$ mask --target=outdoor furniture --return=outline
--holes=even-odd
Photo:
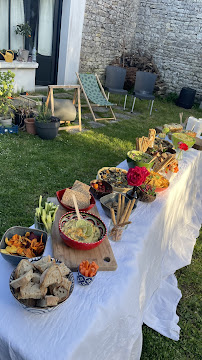
[[[126,104],[128,91],[124,89],[123,90],[126,74],[126,69],[122,67],[114,66],[111,65],[106,67],[106,71],[105,88],[108,92],[108,101],[109,99],[109,94],[112,93],[112,94],[125,95],[124,106],[124,111]]]
[[[136,77],[133,95],[134,95],[134,99],[131,112],[133,112],[134,107],[136,99],[137,97],[141,100],[149,100],[149,102],[148,109],[151,101],[150,114],[151,116],[154,101],[155,97],[153,94],[153,92],[157,75],[153,73],[145,72],[141,71],[137,71],[136,73]]]
[[[142,345],[142,326],[143,322],[160,333],[177,341],[179,337],[178,317],[176,313],[176,307],[181,295],[174,272],[190,263],[196,237],[198,236],[202,218],[202,204],[201,200],[202,188],[202,156],[200,151],[190,149],[179,163],[180,171],[172,176],[169,188],[158,196],[156,200],[150,204],[138,202],[137,207],[130,217],[132,224],[125,230],[120,243],[110,242],[118,265],[117,271],[98,271],[96,278],[90,286],[82,287],[77,282],[75,273],[75,285],[74,290],[70,298],[56,310],[42,316],[32,314],[22,308],[16,301],[10,292],[8,284],[10,275],[14,267],[0,256],[0,269],[1,273],[0,282],[1,291],[0,304],[1,308],[0,329],[0,338],[1,358],[5,360],[17,359],[24,360],[69,360],[94,359],[96,353],[96,360],[132,360],[140,360]],[[110,220],[105,214],[98,200],[97,202],[98,212],[108,228]],[[45,251],[45,255],[52,254],[51,241],[49,237]],[[126,160],[117,166],[128,170]]]
[[[54,116],[54,103],[53,90],[56,89],[75,89],[74,97],[73,100],[73,104],[75,104],[77,99],[78,99],[78,111],[79,125],[72,126],[71,125],[71,129],[79,129],[80,132],[82,130],[81,119],[81,111],[80,92],[80,86],[78,85],[49,85],[48,88],[48,94],[46,102],[47,107],[49,103],[50,100],[51,107],[51,111],[53,116]],[[66,126],[68,127],[60,127],[59,130],[64,130],[68,131],[70,128],[70,127]]]
[[[82,74],[76,73],[78,80],[84,95],[89,108],[93,117],[94,121],[103,120],[116,120],[116,118],[111,106],[116,105],[110,102],[109,102],[97,74]],[[112,114],[112,117],[110,117],[96,118],[96,117],[92,108],[93,106],[100,107],[109,107],[110,110]]]

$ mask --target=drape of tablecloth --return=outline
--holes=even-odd
[[[181,295],[174,274],[176,270],[190,263],[195,242],[198,235],[202,218],[201,186],[202,182],[202,168],[201,153],[191,148],[184,156],[179,165],[180,171],[172,176],[169,188],[157,196],[156,200],[152,203],[146,204],[139,202],[137,207],[130,219],[132,223],[125,231],[121,241],[111,244],[118,266],[117,270],[113,272],[99,272],[91,286],[82,287],[78,285],[75,273],[75,287],[71,296],[63,305],[53,312],[38,316],[30,313],[22,308],[11,295],[8,284],[10,274],[13,267],[2,258],[0,260],[0,287],[1,291],[0,302],[1,313],[0,322],[0,360],[124,360],[140,360],[142,345],[142,326],[143,322],[171,339],[177,340],[179,336],[178,318],[176,314],[176,308]],[[105,216],[99,202],[97,202],[98,209],[103,220],[109,227],[109,219]],[[46,249],[45,254],[51,253],[51,244],[49,239]],[[127,169],[127,164],[125,160],[120,166]]]

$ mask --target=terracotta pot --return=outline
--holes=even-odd
[[[24,122],[26,126],[26,131],[30,134],[36,135],[34,134],[36,134],[35,119],[33,118],[26,118],[25,120],[24,118]]]

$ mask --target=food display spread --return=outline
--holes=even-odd
[[[70,186],[57,192],[57,197],[61,205],[68,210],[58,221],[59,234],[65,245],[77,250],[92,250],[104,242],[106,238],[107,230],[103,221],[97,216],[87,211],[95,206],[95,201],[90,190],[96,194],[96,199],[100,199],[101,204],[107,215],[111,217],[111,224],[109,228],[109,238],[113,241],[120,241],[123,233],[131,223],[130,218],[132,213],[136,208],[138,200],[150,203],[156,199],[157,193],[167,189],[170,181],[165,177],[170,170],[174,173],[179,171],[176,151],[186,151],[191,144],[195,141],[193,132],[182,132],[182,126],[178,124],[165,124],[162,134],[166,135],[168,131],[173,133],[172,136],[175,150],[173,144],[158,136],[154,129],[149,129],[148,137],[136,138],[136,148],[127,152],[128,171],[114,167],[103,167],[98,171],[97,179],[90,182],[90,186],[77,180]],[[71,270],[63,263],[48,256],[34,259],[43,254],[47,239],[43,239],[44,231],[39,230],[41,235],[34,234],[34,230],[18,233],[12,232],[12,236],[4,236],[1,245],[1,252],[3,257],[7,255],[10,262],[9,256],[24,257],[12,273],[9,283],[12,295],[26,308],[54,308],[67,299],[73,290],[74,282]],[[45,230],[50,233],[58,208],[55,204],[46,202],[43,208],[42,203],[42,196],[39,197],[39,205],[36,209],[35,216],[37,223],[41,222]],[[89,285],[96,274],[99,267],[94,261],[83,260],[78,266],[78,284],[83,285]]]

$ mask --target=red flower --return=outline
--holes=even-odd
[[[134,186],[138,186],[142,185],[145,181],[147,176],[150,174],[148,170],[144,167],[140,167],[136,166],[137,167],[131,168],[129,169],[127,175],[127,180],[129,185]]]
[[[184,143],[179,143],[179,145],[178,146],[180,150],[188,151],[186,150],[188,150],[188,146]]]

